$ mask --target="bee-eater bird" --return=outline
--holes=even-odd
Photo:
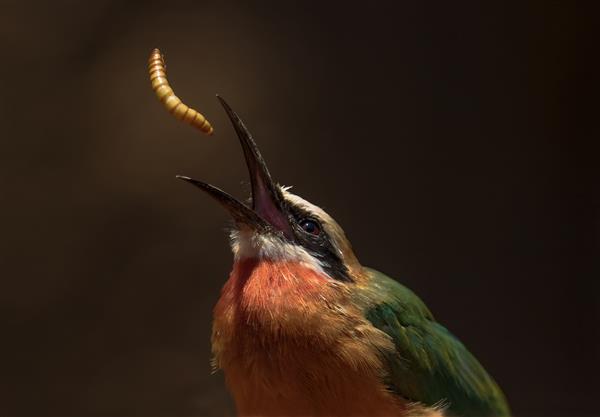
[[[223,100],[219,97],[240,140],[249,172],[252,192],[251,203],[247,205],[212,185],[186,177],[180,177],[205,191],[229,211],[234,221],[231,237],[234,264],[214,311],[212,346],[215,367],[223,370],[239,414],[246,416],[509,416],[508,405],[499,387],[464,345],[434,318],[426,306],[413,292],[382,273],[361,265],[342,229],[329,214],[274,182],[253,139],[241,120]]]

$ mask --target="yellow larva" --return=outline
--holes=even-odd
[[[148,62],[149,74],[152,87],[158,98],[164,105],[169,112],[175,116],[178,120],[182,120],[210,135],[214,132],[211,125],[202,114],[191,108],[182,102],[175,94],[166,77],[166,67],[164,59],[159,49],[155,48],[151,53]]]

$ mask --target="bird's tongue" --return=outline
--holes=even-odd
[[[253,209],[258,215],[269,223],[275,228],[280,231],[286,233],[291,230],[286,214],[279,206],[275,197],[271,195],[271,191],[264,185],[262,179],[258,178],[253,183]]]

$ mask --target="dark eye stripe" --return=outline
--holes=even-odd
[[[353,282],[347,269],[326,232],[317,219],[311,214],[297,207],[289,206],[288,211],[291,216],[290,221],[292,224],[295,237],[295,243],[305,248],[309,253],[320,261],[325,271],[334,279],[345,282]],[[306,226],[312,231],[315,226],[319,231],[317,234],[307,231]],[[309,225],[306,223],[313,223]]]

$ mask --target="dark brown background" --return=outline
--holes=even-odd
[[[0,22],[2,46],[1,141],[0,415],[221,415],[233,412],[220,375],[209,375],[209,340],[211,311],[232,262],[225,233],[226,214],[206,196],[173,178],[178,172],[208,180],[241,197],[248,191],[242,153],[214,93],[223,95],[252,129],[276,179],[328,210],[344,225],[362,262],[388,273],[418,292],[439,318],[466,343],[504,388],[517,416],[582,416],[599,414],[598,206],[595,143],[598,102],[591,89],[599,71],[595,63],[597,14],[582,2],[410,2],[272,2],[142,2],[141,1],[1,2]],[[206,114],[217,130],[211,139],[170,118],[152,95],[146,73],[147,54],[156,45],[167,55],[171,81],[180,96]]]

